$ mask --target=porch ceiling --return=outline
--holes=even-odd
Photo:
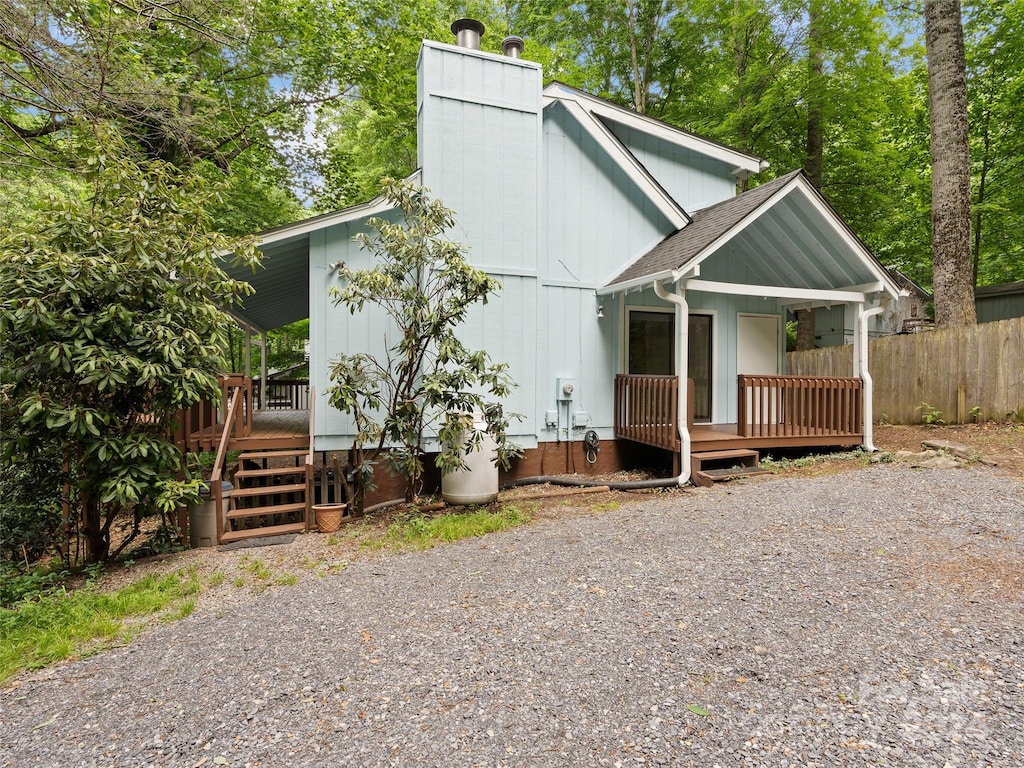
[[[755,220],[706,256],[701,265],[701,275],[704,279],[772,286],[828,290],[877,281],[879,275],[857,256],[836,230],[817,213],[808,199],[797,192],[789,192]]]
[[[231,308],[232,314],[257,330],[271,330],[309,317],[309,234],[305,234],[259,246],[264,255],[263,264],[254,272],[246,267],[229,265],[224,269],[231,277],[249,282],[255,290],[254,294],[243,297],[242,305]]]
[[[892,277],[805,178],[799,170],[742,194],[692,214],[692,223],[666,238],[605,286],[600,293],[610,293],[690,275],[717,282],[825,291],[881,283],[885,292],[895,297],[901,290]]]

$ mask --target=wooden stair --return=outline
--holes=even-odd
[[[264,449],[252,442],[240,441],[245,448],[240,452],[236,468],[229,474],[235,487],[229,500],[221,542],[226,543],[247,539],[308,531],[310,507],[312,500],[305,459],[309,451],[308,445],[285,448],[274,446]],[[288,458],[293,461],[293,465],[283,465]]]
[[[714,483],[737,478],[770,473],[759,467],[759,452],[749,449],[731,449],[726,450],[699,452],[691,453],[691,479],[697,485],[703,487],[711,487]]]

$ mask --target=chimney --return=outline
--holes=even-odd
[[[485,30],[484,26],[480,21],[469,18],[463,18],[454,22],[451,26],[451,31],[456,37],[456,42],[459,47],[476,50],[480,50],[480,40]]]
[[[502,41],[501,46],[503,53],[508,57],[515,59],[519,59],[525,47],[525,42],[521,37],[515,36],[508,36]]]

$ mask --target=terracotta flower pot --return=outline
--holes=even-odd
[[[347,505],[343,503],[339,504],[325,504],[313,505],[313,509],[318,527],[321,532],[332,532],[338,530],[345,515]]]

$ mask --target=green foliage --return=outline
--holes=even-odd
[[[17,564],[5,559],[0,559],[0,608],[9,608],[17,603],[27,599],[34,599],[49,593],[63,584],[68,574],[66,570],[50,568],[44,566],[22,569]]]
[[[517,452],[505,439],[508,422],[500,402],[514,388],[505,364],[492,364],[486,352],[469,350],[456,335],[473,305],[483,303],[500,288],[499,283],[466,262],[463,246],[444,239],[443,234],[454,226],[453,213],[408,182],[385,180],[385,196],[401,214],[398,222],[375,217],[368,222],[373,233],[357,236],[362,247],[373,256],[375,268],[355,271],[341,264],[337,272],[342,285],[331,290],[335,303],[346,306],[354,314],[369,305],[386,316],[395,332],[382,360],[367,353],[343,354],[331,365],[330,405],[354,417],[356,431],[349,477],[356,489],[348,494],[356,514],[360,513],[366,491],[372,488],[374,463],[383,458],[392,470],[407,480],[407,501],[418,495],[423,468],[423,439],[427,427],[437,424],[442,448],[435,462],[443,474],[464,465],[459,452],[479,446],[480,434],[471,429],[472,413],[482,412],[498,445],[498,463],[505,463]]]
[[[62,481],[60,459],[53,441],[47,440],[40,444],[32,445],[12,456],[12,461],[0,461],[0,563],[21,561],[26,567],[50,553],[58,541],[62,521],[61,498]]]
[[[943,425],[947,423],[942,417],[942,412],[928,403],[922,402],[915,410],[921,412],[922,423],[930,427]]]
[[[169,609],[168,620],[181,618],[191,612],[194,602],[191,598],[201,589],[201,583],[195,571],[179,571],[163,576],[151,575],[113,593],[99,593],[93,585],[69,592],[60,587],[40,592],[0,609],[0,683],[22,669],[36,669],[70,658],[90,654],[107,647],[127,642],[143,628],[137,620],[126,624],[127,619],[149,616]]]
[[[758,466],[773,473],[778,474],[788,469],[803,468],[809,467],[822,463],[836,461],[848,461],[866,463],[869,455],[859,447],[852,450],[821,454],[812,453],[791,458],[787,457],[776,458],[768,454],[760,458]]]
[[[431,516],[416,512],[400,514],[379,537],[363,540],[362,546],[373,549],[386,548],[419,550],[432,547],[439,542],[449,542],[476,537],[512,528],[527,523],[531,518],[529,513],[514,505],[504,505],[498,511],[475,510]]]
[[[217,263],[220,253],[233,252],[240,259],[255,263],[255,249],[212,232],[205,205],[214,193],[196,176],[184,176],[157,162],[145,167],[104,153],[92,160],[90,200],[56,201],[39,231],[0,233],[0,332],[6,341],[0,350],[2,399],[3,460],[9,463],[43,445],[52,445],[72,485],[71,505],[89,542],[92,559],[108,557],[111,523],[122,514],[133,514],[135,534],[143,515],[172,512],[180,502],[198,498],[199,480],[178,480],[183,457],[167,438],[175,413],[206,397],[216,397],[229,318],[223,310],[249,287],[228,277]]]

